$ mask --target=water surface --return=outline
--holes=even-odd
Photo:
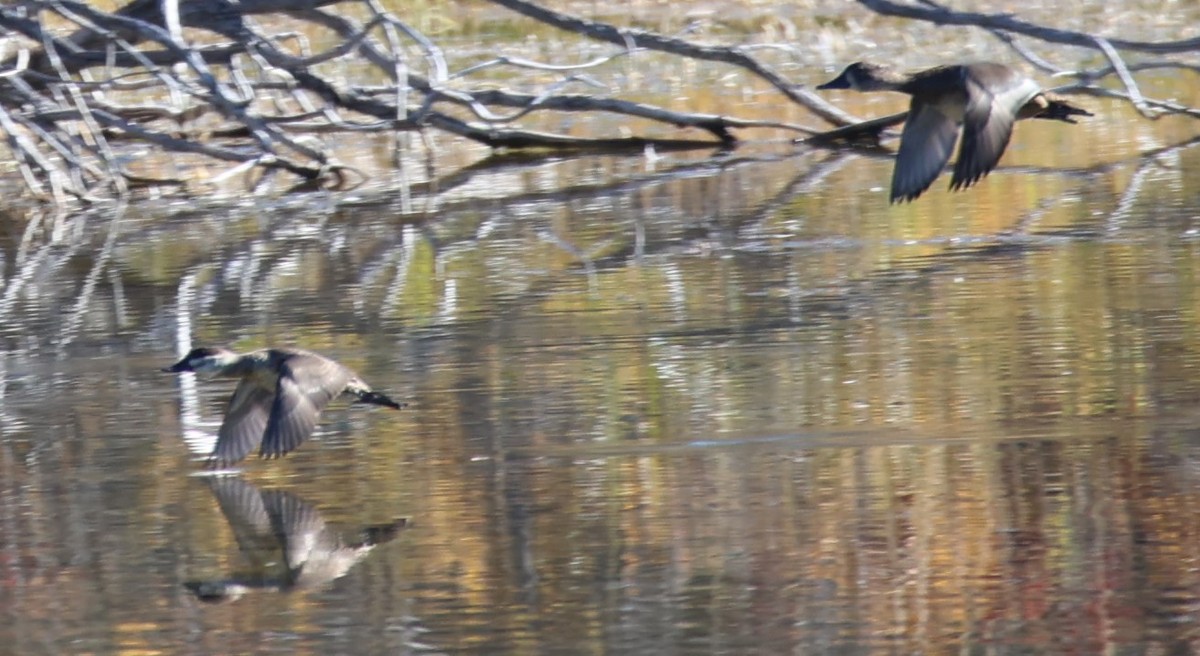
[[[1001,168],[968,193],[948,194],[939,183],[916,204],[886,206],[890,159],[771,143],[722,154],[504,161],[463,174],[431,196],[403,191],[176,206],[153,202],[40,219],[0,238],[0,434],[0,638],[17,653],[547,653],[696,654],[1194,651],[1200,598],[1200,293],[1199,156],[1177,124],[1151,128],[1098,101],[1099,119],[1074,127],[1021,125]],[[159,373],[189,345],[223,343],[245,349],[292,343],[336,357],[411,406],[401,412],[333,404],[311,441],[281,462],[246,461],[232,480],[201,475],[231,386]],[[328,580],[300,577],[296,544],[325,540],[347,549],[403,517],[409,524]],[[217,604],[196,600],[187,583],[250,581],[246,595]],[[1153,129],[1167,153],[1142,160],[1131,140],[1097,135]]]

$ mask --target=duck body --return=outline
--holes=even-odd
[[[890,199],[891,203],[915,200],[930,186],[945,166],[962,131],[962,139],[950,184],[950,190],[967,188],[994,169],[1010,140],[1014,123],[1019,119],[1038,118],[1074,123],[1073,116],[1091,116],[1088,112],[1044,91],[1037,83],[1015,70],[1002,64],[987,62],[941,66],[909,74],[900,73],[882,65],[859,62],[849,66],[835,79],[816,88],[821,89],[853,89],[861,91],[895,91],[909,94],[912,98],[893,172]]]
[[[344,576],[376,547],[394,540],[407,525],[408,519],[401,518],[385,524],[364,527],[349,537],[327,524],[318,508],[290,492],[259,488],[236,477],[212,477],[209,485],[246,559],[254,568],[230,579],[188,581],[183,584],[202,602],[223,603],[235,601],[249,593],[266,591],[279,593],[308,592],[321,589]]]
[[[353,396],[359,402],[399,409],[403,406],[384,395],[374,391],[350,369],[331,359],[309,351],[290,348],[268,348],[241,354],[220,347],[199,347],[192,350],[178,362],[162,371],[174,373],[192,372],[213,377],[237,378],[241,379],[228,404],[215,447],[209,458],[210,465],[224,467],[240,461],[257,447],[262,458],[279,458],[295,449],[312,434],[322,410],[335,397],[341,394]]]

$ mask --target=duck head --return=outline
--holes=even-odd
[[[215,373],[230,365],[238,359],[237,354],[230,350],[218,347],[199,347],[193,349],[178,362],[161,370],[170,373],[193,372],[204,374]]]
[[[819,90],[838,89],[850,89],[860,91],[885,90],[890,89],[894,86],[894,75],[890,69],[883,65],[867,62],[855,62],[845,68],[841,74],[832,80],[815,88]]]

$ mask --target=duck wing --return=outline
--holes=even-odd
[[[240,461],[255,448],[259,445],[268,422],[275,399],[275,391],[263,387],[250,378],[243,378],[232,396],[213,451],[209,457],[209,464],[216,467],[225,467]]]
[[[328,527],[317,508],[292,494],[279,490],[268,490],[263,493],[263,501],[274,532],[282,545],[286,564],[292,584],[296,582],[312,559],[320,561],[329,552],[342,547],[338,535]]]
[[[958,136],[960,119],[948,108],[954,103],[932,103],[913,99],[901,137],[901,141],[893,171],[890,198],[891,203],[911,201],[920,196],[932,183],[945,167]]]
[[[273,529],[272,522],[261,491],[253,485],[235,477],[220,476],[209,478],[209,485],[221,511],[234,534],[240,550],[257,566],[264,567],[273,561],[277,561],[281,547],[280,540]]]
[[[313,432],[321,412],[331,399],[341,393],[353,375],[348,369],[333,361],[318,355],[309,353],[297,353],[280,362],[278,381],[269,417],[260,447],[260,456],[267,458],[281,457],[298,447]]]
[[[1040,92],[1040,87],[1033,81],[1022,76],[1014,76],[1008,85],[998,90],[990,91],[968,75],[965,81],[967,88],[967,102],[964,114],[963,137],[950,185],[952,190],[969,187],[994,169],[1009,143],[1017,114],[1026,103]]]

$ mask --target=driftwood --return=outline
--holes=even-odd
[[[756,127],[782,128],[826,140],[855,133],[871,136],[904,119],[901,114],[845,130],[857,120],[753,57],[752,48],[701,45],[682,38],[617,27],[560,13],[526,0],[491,0],[497,5],[547,25],[615,46],[610,54],[585,63],[535,62],[508,54],[453,72],[438,44],[372,0],[136,0],[108,13],[79,0],[18,0],[0,6],[0,129],[26,190],[55,203],[126,196],[133,188],[187,188],[188,176],[135,173],[127,163],[141,153],[169,153],[220,166],[215,182],[244,174],[253,186],[281,172],[292,176],[298,188],[347,188],[367,179],[368,173],[338,159],[322,138],[332,134],[446,133],[497,149],[591,152],[734,148],[738,130]],[[566,93],[566,86],[585,83],[588,67],[651,50],[737,67],[769,83],[785,97],[843,132],[824,133],[804,126],[674,110],[599,93]],[[1154,44],[1102,38],[1028,24],[1010,15],[952,12],[927,1],[904,5],[883,0],[861,0],[872,11],[915,19],[987,28],[1021,52],[1015,35],[1098,49],[1111,64],[1103,70],[1064,72],[1030,56],[1033,64],[1075,80],[1059,92],[1123,96],[1149,117],[1178,112],[1200,117],[1197,109],[1144,97],[1133,75],[1143,69],[1185,65],[1166,58],[1126,65],[1120,52],[1140,52],[1164,58],[1197,48],[1192,41]],[[644,134],[580,137],[522,128],[521,119],[540,112],[621,114],[665,129]],[[559,84],[526,85],[538,92],[471,82],[480,72],[497,67],[560,76]],[[261,27],[276,17],[313,25],[338,36],[335,45],[313,53],[302,34]],[[348,59],[371,73],[373,83],[331,75],[322,65]],[[1109,75],[1118,77],[1124,92],[1098,86]],[[72,25],[69,35],[47,25]],[[359,18],[348,18],[347,6],[358,9]]]

